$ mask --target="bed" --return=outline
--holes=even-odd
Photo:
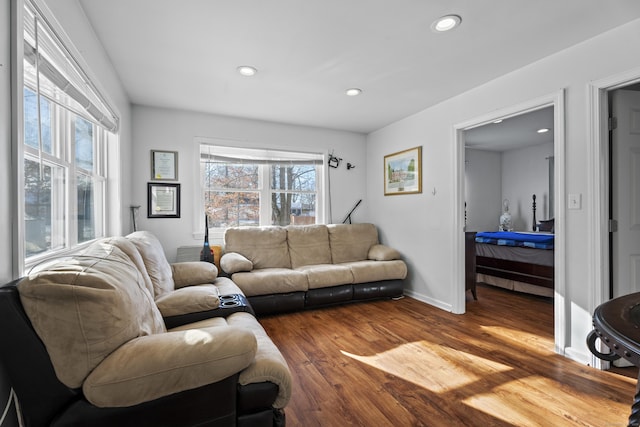
[[[553,220],[540,222],[536,225],[536,229],[549,230],[534,232],[477,232],[476,237],[476,264],[477,282],[497,286],[511,290],[543,296],[552,297],[554,293],[554,245]]]

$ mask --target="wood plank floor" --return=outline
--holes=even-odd
[[[609,372],[604,372],[571,361],[553,353],[553,303],[549,300],[483,286],[478,289],[478,302],[467,298],[467,314],[454,315],[409,298],[346,305],[260,318],[261,322],[288,362],[293,374],[293,396],[286,410],[287,426],[435,426],[625,426],[635,390],[636,379]]]

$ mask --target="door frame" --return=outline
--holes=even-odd
[[[589,276],[589,312],[593,313],[596,307],[609,300],[610,255],[609,240],[609,214],[608,210],[610,197],[609,190],[609,132],[608,125],[609,109],[608,102],[609,92],[636,83],[640,82],[640,67],[625,72],[599,80],[588,83],[589,127],[587,161],[590,172],[588,179],[587,200],[588,205],[589,258],[592,262],[586,263],[591,270]],[[604,369],[609,365],[592,355],[591,360],[594,367]]]
[[[555,352],[563,354],[566,347],[566,319],[570,308],[566,303],[565,264],[565,191],[565,91],[561,88],[559,91],[513,106],[508,107],[488,113],[465,122],[454,125],[454,174],[455,178],[453,211],[456,212],[454,223],[456,238],[454,242],[454,270],[453,275],[456,279],[452,297],[453,302],[452,311],[460,314],[465,313],[464,252],[465,146],[464,131],[490,123],[498,119],[503,119],[552,106],[554,110],[554,173],[555,177],[554,188],[555,245],[554,258],[554,332]]]

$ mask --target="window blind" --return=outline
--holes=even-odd
[[[43,17],[38,13],[35,5],[25,2],[24,17],[24,37],[25,83],[29,84],[41,94],[53,101],[89,119],[97,122],[111,132],[117,132],[119,125],[119,120],[95,88],[78,63]]]
[[[322,165],[324,161],[324,156],[319,153],[314,153],[296,152],[276,150],[253,149],[229,147],[217,146],[201,144],[200,153],[201,161],[216,163],[251,164],[285,164],[308,165]]]

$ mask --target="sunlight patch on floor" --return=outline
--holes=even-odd
[[[481,330],[493,336],[498,337],[505,342],[507,347],[515,348],[526,347],[529,352],[535,349],[536,355],[545,356],[556,354],[553,350],[554,342],[548,338],[526,332],[521,330],[498,326],[480,326]]]
[[[478,394],[463,400],[464,404],[513,425],[545,425],[538,423],[543,420],[546,425],[589,425],[583,423],[591,418],[588,412],[600,413],[604,411],[611,414],[612,425],[619,421],[621,426],[626,424],[626,420],[630,408],[628,404],[614,402],[604,397],[595,396],[587,390],[578,392],[574,386],[570,388],[557,381],[548,378],[537,376],[531,376],[508,382],[493,388],[490,392]],[[586,412],[578,411],[574,408],[583,408],[585,400],[598,403]],[[576,418],[576,413],[580,414],[580,419]]]
[[[511,370],[512,367],[461,351],[457,351],[447,346],[422,341],[404,344],[393,349],[370,356],[360,356],[344,351],[340,351],[344,355],[398,377],[434,392],[444,392],[458,388],[476,381],[484,376]]]

